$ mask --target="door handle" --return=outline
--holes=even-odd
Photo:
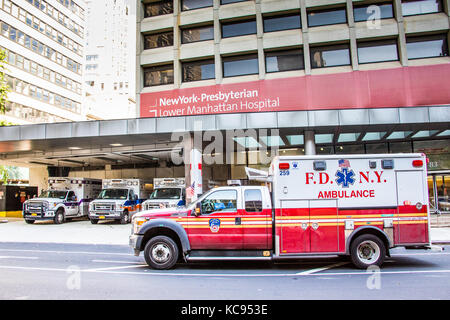
[[[235,225],[241,225],[241,217],[236,217],[235,220]]]

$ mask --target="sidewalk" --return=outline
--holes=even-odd
[[[65,243],[88,244],[95,244],[128,245],[128,240],[131,233],[131,224],[123,225],[112,222],[101,222],[96,225],[92,225],[88,220],[71,221],[60,225],[56,225],[51,221],[41,221],[31,225],[26,224],[23,219],[13,218],[5,218],[9,221],[6,223],[0,223],[0,242],[21,242],[44,243]],[[437,245],[450,244],[450,226],[445,227],[432,227],[430,234],[432,243]],[[442,218],[439,225],[444,225]]]

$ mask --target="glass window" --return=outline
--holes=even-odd
[[[192,62],[183,63],[182,66],[183,78],[182,82],[199,81],[197,80],[215,79],[215,64],[213,59],[210,60],[207,60]]]
[[[262,197],[261,190],[255,189],[253,190],[245,190],[244,194],[245,202],[245,211],[248,212],[261,212],[262,210]]]
[[[149,35],[145,35],[144,38],[144,49],[150,49],[169,46],[173,46],[173,32],[167,32],[163,33]]]
[[[255,54],[251,55],[230,57],[223,58],[223,76],[226,77],[239,76],[244,75],[257,74],[259,73],[258,58],[259,57]]]
[[[445,140],[432,140],[418,141],[414,141],[414,152],[419,153],[425,153],[429,159],[429,169],[435,170],[439,170],[450,169],[450,138]]]
[[[144,17],[150,17],[168,14],[172,14],[173,12],[173,0],[164,0],[166,1],[162,1],[151,3],[149,3],[145,4],[144,13]]]
[[[350,65],[350,51],[348,45],[334,45],[336,46],[311,47],[311,64],[312,68],[317,68],[337,66]]]
[[[298,14],[294,15],[279,16],[271,17],[267,17],[263,18],[264,32],[271,32],[276,31],[293,29],[297,29],[301,28],[301,21],[300,16],[301,15]]]
[[[160,85],[169,84],[173,84],[174,80],[174,76],[173,65],[163,65],[165,66],[150,67],[144,69],[144,87]]]
[[[363,42],[358,43],[358,60],[360,64],[388,61],[394,61],[398,60],[397,40],[392,40]]]
[[[407,142],[393,142],[389,143],[390,154],[391,153],[409,153],[413,152],[412,146],[411,142],[405,141]]]
[[[372,143],[370,144],[366,144],[366,153],[369,154],[374,154],[389,153],[388,148],[388,144],[386,143]]]
[[[364,146],[363,144],[360,144],[356,145],[344,145],[336,146],[335,150],[336,152],[336,154],[363,154],[365,153]]]
[[[199,27],[187,29],[184,29],[180,32],[182,33],[181,38],[182,36],[181,40],[183,44],[194,42],[209,40],[213,40],[214,38],[214,27],[212,26],[202,26],[204,27]]]
[[[183,11],[187,10],[191,10],[200,8],[209,7],[213,6],[213,0],[182,0],[182,9]]]
[[[240,2],[249,1],[247,0],[221,0],[221,3],[222,5],[227,4]]]
[[[336,24],[347,23],[346,9],[338,9],[318,11],[310,11],[307,13],[308,25],[309,27],[329,25]]]
[[[214,212],[236,212],[237,192],[234,190],[222,190],[213,192],[201,201],[201,214],[210,214]]]
[[[300,70],[304,69],[304,64],[303,51],[299,49],[294,50],[290,50],[273,52],[266,52],[265,58],[266,64],[266,72],[271,73],[269,72],[274,72],[294,70]]]
[[[426,14],[440,12],[443,10],[442,1],[440,0],[410,0],[408,1],[402,1],[402,10],[403,16]]]
[[[222,37],[225,38],[245,35],[252,34],[256,34],[257,30],[256,23],[255,19],[251,21],[237,22],[227,23],[223,23],[222,26]]]
[[[441,35],[426,36],[412,37],[407,37],[406,42],[408,59],[414,59],[423,58],[434,57],[449,56],[447,37],[446,33]]]
[[[382,4],[376,4],[361,6],[354,7],[354,18],[355,22],[365,21],[376,18],[380,19],[384,19],[393,18],[394,16],[393,6],[392,3],[386,3]]]

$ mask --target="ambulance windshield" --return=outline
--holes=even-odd
[[[47,191],[42,191],[42,192],[39,197],[40,198],[50,198],[65,199],[67,191],[61,191],[49,190]]]
[[[150,197],[150,199],[179,199],[181,194],[181,189],[177,188],[159,188],[154,190]]]
[[[97,199],[127,199],[128,193],[128,189],[103,189],[100,193]]]

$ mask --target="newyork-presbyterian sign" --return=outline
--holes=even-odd
[[[450,105],[450,64],[427,66],[405,67],[390,69],[350,72],[334,74],[306,76],[265,80],[189,88],[178,89],[141,94],[140,108],[142,117],[165,117],[254,112],[309,110],[363,108],[406,107],[441,105]]]

